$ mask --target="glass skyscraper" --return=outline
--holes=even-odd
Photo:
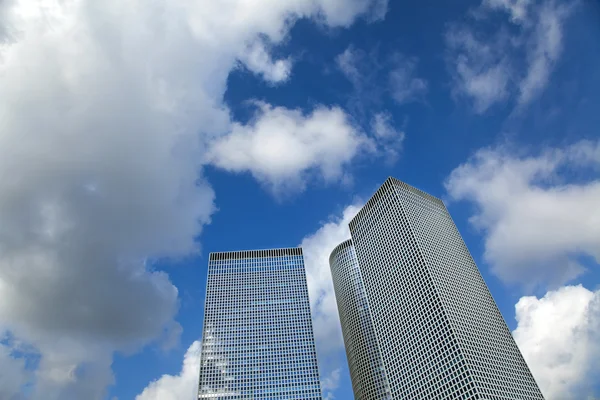
[[[210,253],[200,366],[198,399],[253,399],[257,400],[292,399],[321,400],[321,392],[302,249],[298,248]]]
[[[542,400],[543,396],[520,352],[475,263],[442,201],[393,178],[388,178],[350,223],[351,240],[340,245],[331,254],[330,263],[355,396],[357,400],[400,399],[433,399]]]
[[[373,323],[354,247],[351,240],[347,240],[336,247],[330,257],[330,263],[346,351],[355,399],[391,399],[389,384],[385,374],[381,354],[374,331]]]

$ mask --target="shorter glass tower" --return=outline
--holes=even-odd
[[[253,399],[257,400],[276,399],[287,400],[296,399],[321,400],[321,392],[302,249],[297,248],[210,253],[209,262],[202,345],[200,362],[199,399]]]
[[[336,247],[332,252],[329,260],[342,329],[355,400],[391,400],[391,394],[375,333],[366,295],[354,247],[351,240],[347,240]]]

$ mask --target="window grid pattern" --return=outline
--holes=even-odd
[[[473,259],[451,217],[443,203],[433,203],[419,191],[399,181],[393,181],[397,195],[403,205],[408,220],[430,272],[436,284],[436,288],[472,374],[482,398],[493,400],[518,399],[544,399],[534,379]]]
[[[444,205],[440,200],[390,177],[350,223],[350,230],[373,321],[373,325],[393,399],[543,399],[541,394],[478,270]]]
[[[355,400],[387,400],[391,399],[389,386],[373,328],[373,324],[354,248],[350,239],[335,247],[329,259],[340,319]]]
[[[301,248],[210,253],[200,362],[199,399],[253,399],[257,400],[294,399],[322,399],[303,257]]]

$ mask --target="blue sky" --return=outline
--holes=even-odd
[[[327,261],[332,248],[348,236],[347,224],[357,210],[389,175],[443,198],[547,399],[585,399],[600,396],[600,271],[600,46],[600,6],[595,1],[499,0],[412,3],[381,0],[250,0],[168,2],[59,0],[16,0],[0,3],[0,273],[0,399],[178,399],[194,397],[208,252],[303,245],[324,391],[327,398],[350,399],[352,395]]]

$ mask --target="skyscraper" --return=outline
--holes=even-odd
[[[334,285],[356,399],[436,399],[537,400],[543,397],[463,240],[442,201],[393,178],[388,178],[350,223],[351,240],[335,248],[330,259]]]
[[[381,352],[378,345],[374,330],[373,323],[354,247],[351,240],[346,240],[336,247],[331,254],[329,262],[331,267],[340,319],[351,377],[355,399],[391,399],[390,389],[383,365]]]
[[[321,392],[302,249],[298,248],[210,253],[200,365],[199,399],[307,399],[312,400],[321,399]]]

